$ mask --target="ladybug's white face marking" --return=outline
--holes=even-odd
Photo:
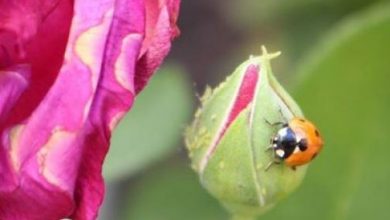
[[[284,154],[285,154],[284,150],[280,149],[278,149],[274,152],[280,157],[283,158]]]
[[[275,156],[278,158],[283,160],[287,158],[293,153],[297,146],[297,141],[296,136],[294,132],[291,128],[287,126],[288,127],[284,127],[280,128],[273,139],[272,144],[272,145],[275,151]]]
[[[288,128],[283,128],[279,130],[278,133],[279,137],[283,137],[287,135],[288,133]]]

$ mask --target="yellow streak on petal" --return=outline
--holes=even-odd
[[[20,167],[21,164],[18,156],[19,140],[20,135],[25,125],[17,125],[10,130],[10,151],[11,163],[15,171],[19,171]]]
[[[83,123],[86,120],[89,115],[90,112],[90,108],[92,104],[93,100],[93,97],[95,96],[91,96],[88,100],[86,104],[85,105],[83,112]]]
[[[77,55],[81,60],[91,71],[91,84],[94,89],[97,84],[100,73],[102,60],[104,51],[106,37],[110,26],[113,12],[113,8],[104,15],[104,21],[98,25],[91,28],[81,34],[76,40],[75,46],[75,50]],[[89,112],[91,104],[92,104],[93,96],[91,96],[86,105],[84,110],[83,117],[84,121],[88,116]]]
[[[46,180],[52,184],[60,187],[63,186],[61,182],[58,178],[46,165],[46,160],[48,155],[53,149],[57,147],[61,147],[67,144],[64,140],[72,140],[75,136],[75,134],[61,129],[62,128],[55,128],[52,132],[52,134],[45,145],[41,148],[37,154],[37,158],[39,166],[40,172],[46,179]]]
[[[84,32],[76,39],[75,48],[76,53],[83,63],[88,66],[92,73],[92,81],[93,85],[96,85],[101,67],[101,63],[104,51],[105,42],[108,31],[110,26],[113,13],[113,11],[111,8],[104,16],[103,22],[96,26],[92,27]]]
[[[109,128],[112,132],[113,131],[115,127],[116,127],[120,120],[121,119],[122,119],[126,112],[118,112],[111,120],[109,124]]]
[[[115,63],[115,77],[119,84],[124,88],[133,93],[134,93],[133,77],[130,75],[132,74],[129,69],[134,68],[132,69],[136,68],[134,66],[130,66],[129,62],[131,62],[128,56],[128,53],[126,53],[126,48],[134,41],[141,38],[142,37],[138,34],[130,34],[124,38],[122,42],[121,49],[121,51]]]

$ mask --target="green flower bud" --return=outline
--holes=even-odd
[[[194,121],[186,131],[186,143],[193,168],[200,176],[201,184],[229,210],[237,219],[250,219],[266,211],[281,199],[297,188],[305,174],[306,166],[300,166],[295,170],[283,164],[273,166],[269,169],[265,169],[275,158],[273,151],[266,151],[270,146],[270,140],[278,130],[278,126],[272,126],[268,122],[285,122],[297,116],[302,118],[302,112],[295,102],[276,80],[271,71],[270,60],[276,57],[281,53],[268,54],[263,46],[263,55],[251,57],[237,68],[224,82],[214,89],[207,88],[201,100],[201,106],[196,113]]]

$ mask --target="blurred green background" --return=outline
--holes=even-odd
[[[274,0],[270,1],[248,0],[196,0],[182,2],[179,24],[183,34],[174,42],[171,53],[165,63],[136,101],[134,107],[113,135],[112,145],[104,167],[104,172],[107,182],[107,195],[99,219],[142,220],[227,220],[228,216],[219,204],[202,189],[196,175],[190,168],[183,142],[183,130],[190,121],[198,102],[195,94],[201,94],[206,85],[215,86],[220,82],[251,54],[260,54],[260,45],[265,44],[269,51],[282,51],[282,56],[272,62],[277,77],[302,107],[307,117],[316,123],[323,135],[326,143],[323,153],[313,162],[303,183],[297,191],[259,219],[270,220],[282,219],[295,220],[317,219],[321,220],[346,219],[390,219],[390,166],[388,162],[390,153],[390,1],[336,0]]]

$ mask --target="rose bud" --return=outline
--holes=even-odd
[[[280,128],[279,124],[286,123],[295,118],[303,118],[302,112],[295,102],[277,81],[273,75],[269,61],[280,53],[268,54],[263,46],[263,55],[251,57],[237,68],[226,80],[214,89],[207,88],[205,93],[201,99],[201,106],[196,113],[194,121],[186,131],[186,142],[193,169],[199,174],[202,185],[215,197],[238,219],[251,219],[266,211],[281,199],[296,189],[301,182],[305,174],[306,166],[302,164],[288,166],[287,162],[275,158],[282,153],[274,150],[270,142],[274,141],[274,146],[279,144],[275,142],[275,136]],[[278,166],[273,163],[280,163]]]

